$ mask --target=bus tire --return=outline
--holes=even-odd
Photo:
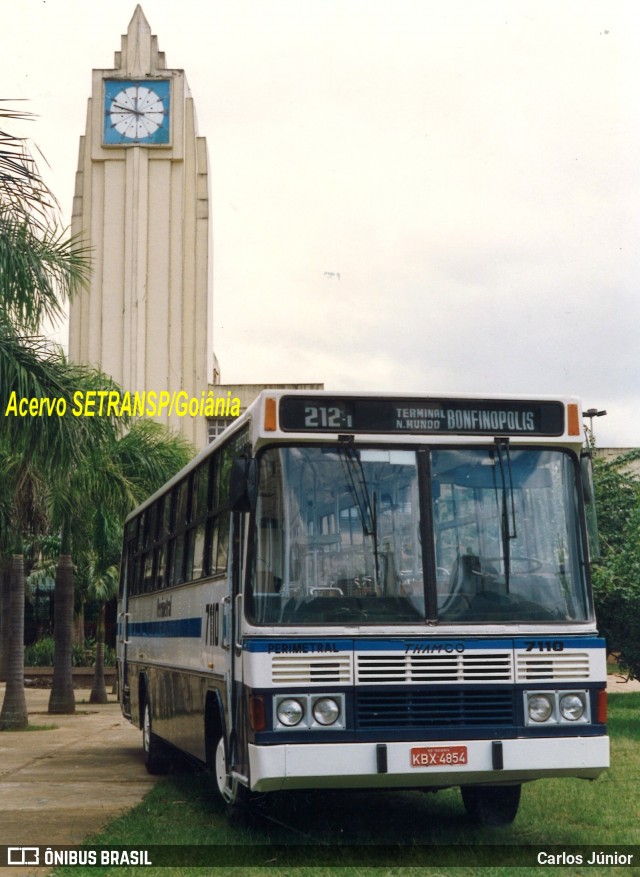
[[[168,772],[170,765],[167,748],[163,741],[154,734],[152,730],[152,715],[150,699],[147,695],[144,700],[142,729],[143,735],[143,745],[145,766],[149,774],[154,775],[162,775]]]
[[[235,778],[231,774],[227,766],[227,747],[224,735],[220,734],[215,747],[213,770],[218,794],[230,811],[240,812],[249,805],[250,791]]]
[[[227,747],[224,722],[222,716],[222,709],[218,695],[208,694],[205,713],[205,743],[206,767],[210,778],[212,789],[225,806],[228,815],[242,815],[246,810],[252,795],[249,790],[232,777],[227,767]]]
[[[509,786],[461,786],[462,798],[466,812],[472,819],[482,825],[489,826],[505,826],[511,824],[517,815],[521,792],[521,785],[513,785]]]

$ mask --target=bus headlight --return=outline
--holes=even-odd
[[[589,693],[585,690],[571,690],[541,691],[524,691],[525,724],[530,726],[534,725],[591,724],[590,712]]]
[[[337,702],[331,698],[320,698],[314,702],[312,712],[315,720],[319,725],[328,726],[334,724],[337,720],[340,714],[340,708]]]
[[[280,701],[277,707],[277,718],[280,723],[288,727],[293,727],[299,724],[304,716],[304,707],[299,701],[291,698]]]
[[[531,721],[539,723],[546,722],[551,716],[553,712],[553,700],[551,696],[539,693],[529,697],[528,702],[528,714]]]
[[[562,717],[568,721],[579,721],[585,713],[585,704],[582,698],[577,694],[572,693],[561,697],[559,703],[559,707]]]
[[[327,731],[331,733],[345,729],[346,723],[346,717],[345,694],[339,693],[316,692],[318,693],[285,693],[274,695],[273,702],[273,730],[279,732],[293,730],[298,734],[305,730],[317,732]]]

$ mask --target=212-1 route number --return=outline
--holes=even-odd
[[[304,411],[304,424],[305,428],[319,429],[326,428],[352,428],[353,424],[352,416],[338,407],[332,406],[312,405],[306,405]]]
[[[411,749],[411,767],[434,767],[463,765],[467,764],[467,746],[442,746],[440,747],[416,747]]]

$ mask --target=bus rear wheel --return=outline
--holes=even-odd
[[[159,775],[166,774],[170,768],[170,763],[166,746],[152,731],[152,725],[151,706],[149,698],[147,697],[144,704],[143,721],[143,745],[145,766],[148,772],[152,775]]]
[[[521,785],[514,785],[510,786],[461,786],[462,798],[466,812],[474,821],[487,826],[505,826],[513,823],[518,811],[521,792]]]

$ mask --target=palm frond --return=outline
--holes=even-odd
[[[67,239],[64,232],[55,224],[44,230],[34,228],[30,218],[17,214],[5,206],[0,208],[0,311],[17,326],[27,332],[37,332],[45,317],[54,323],[62,317],[64,301],[85,285],[89,277],[90,262],[88,250],[80,246],[78,239]]]
[[[193,455],[194,450],[185,440],[170,433],[161,425],[151,421],[141,420],[134,423],[126,433],[85,447],[83,460],[69,470],[64,483],[58,482],[53,498],[53,519],[59,522],[65,519],[71,522],[75,555],[95,554],[95,567],[102,570],[119,561],[124,521],[129,511],[163,484],[185,465]]]
[[[115,417],[87,417],[73,415],[77,407],[73,397],[77,393],[100,392],[121,391],[117,384],[101,373],[68,363],[61,350],[40,336],[20,336],[0,314],[0,412],[3,416],[3,429],[14,450],[33,457],[50,473],[59,467],[64,477],[65,470],[85,456],[87,446],[115,438],[124,421]],[[15,409],[21,399],[47,400],[58,406],[54,412],[43,401],[43,413],[23,415]]]
[[[7,123],[34,119],[33,114],[0,105],[0,312],[24,332],[37,332],[44,317],[54,321],[62,315],[62,302],[88,281],[90,267],[89,252],[78,239],[70,239],[60,227],[58,203],[42,178],[27,140],[7,130]]]
[[[32,121],[36,118],[34,114],[21,110],[12,109],[8,105],[16,102],[9,99],[0,99],[0,121],[2,125],[0,129],[0,205],[9,207],[18,214],[30,215],[35,223],[47,229],[52,213],[58,212],[58,203],[43,179],[30,149],[28,139],[6,130],[6,122]]]

